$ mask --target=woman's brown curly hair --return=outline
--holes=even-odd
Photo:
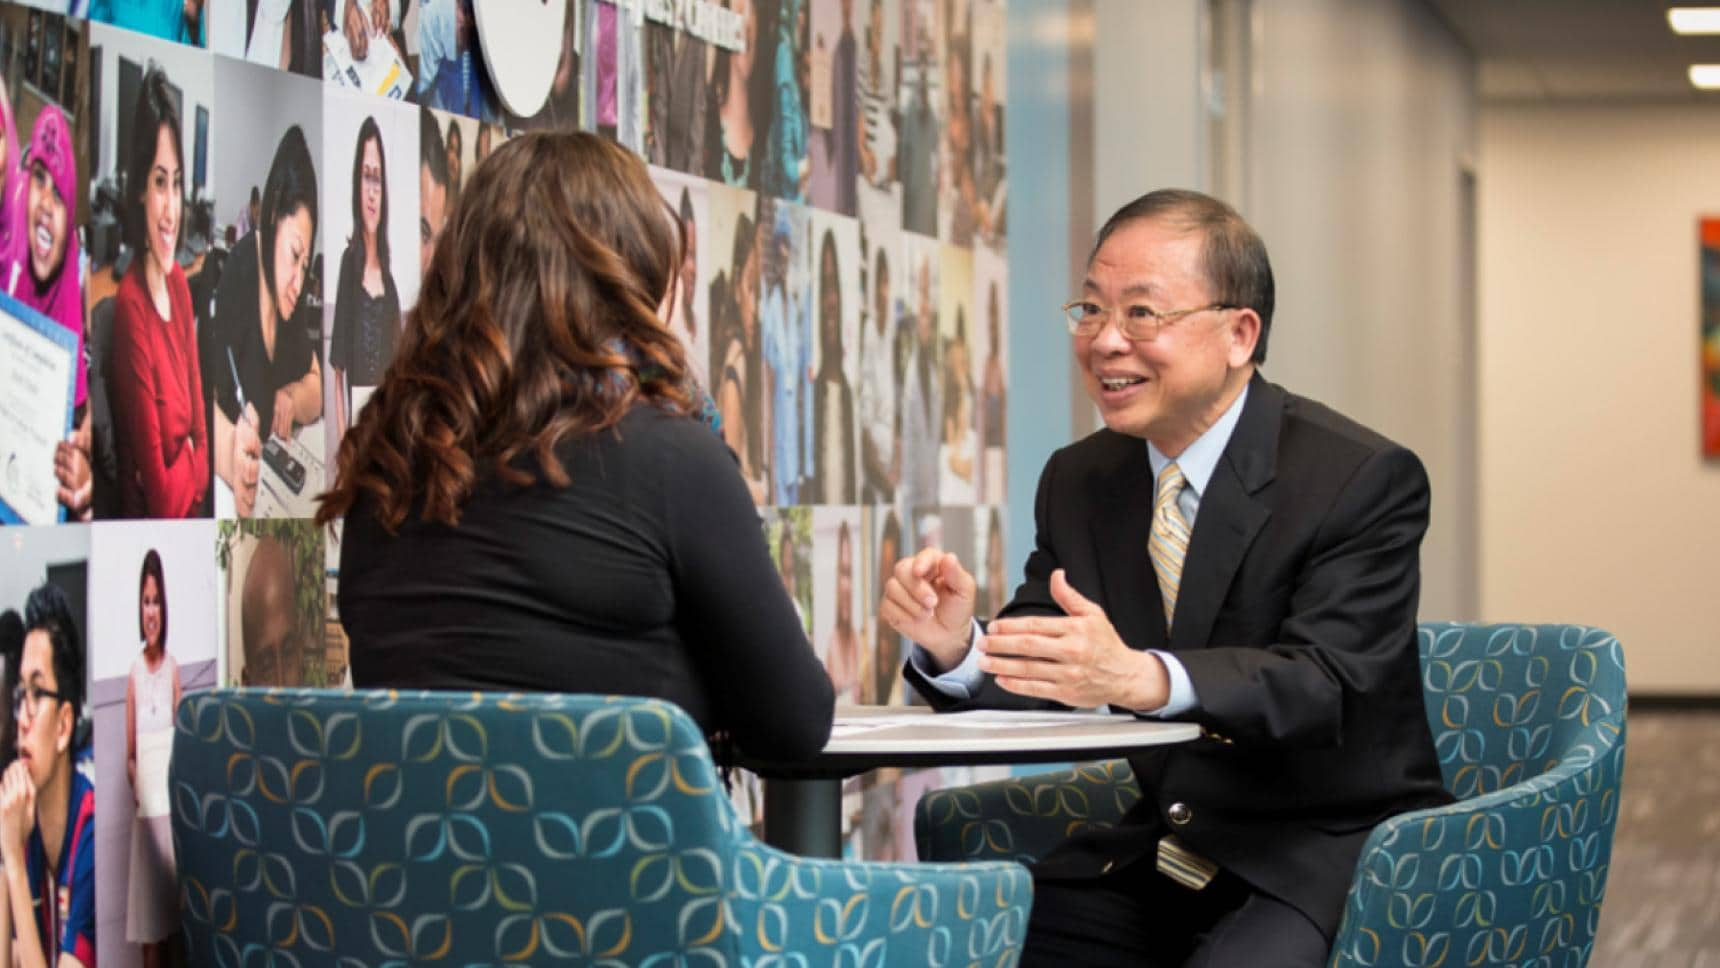
[[[562,487],[571,480],[554,450],[560,440],[613,427],[639,399],[682,414],[692,411],[684,350],[656,311],[681,262],[682,230],[637,157],[594,133],[542,132],[521,136],[501,146],[474,172],[425,270],[417,308],[409,313],[396,357],[338,450],[336,484],[320,498],[316,520],[323,524],[347,513],[364,493],[374,501],[376,517],[391,534],[412,514],[454,526],[480,475],[487,470],[510,484],[527,485],[539,479],[516,460],[529,450],[543,479]]]

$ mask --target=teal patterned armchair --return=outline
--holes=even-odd
[[[1372,830],[1361,855],[1331,958],[1333,966],[1434,965],[1586,965],[1592,949],[1607,878],[1624,761],[1626,694],[1622,651],[1616,638],[1602,630],[1570,625],[1423,623],[1418,630],[1425,704],[1446,784],[1458,803],[1390,818]],[[1141,795],[1126,761],[1112,761],[1061,772],[928,792],[916,806],[915,831],[920,858],[928,860],[1032,859],[1082,827],[1114,825]]]
[[[1026,871],[1014,863],[920,865],[808,860],[756,842],[729,804],[701,733],[684,711],[664,701],[625,697],[224,689],[187,695],[178,706],[170,783],[184,927],[191,964],[338,966],[557,964],[615,966],[1014,965],[1024,933],[1032,886]]]

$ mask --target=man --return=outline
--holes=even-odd
[[[650,63],[647,74],[650,86],[648,101],[649,125],[647,136],[648,155],[653,164],[686,172],[698,173],[702,167],[705,151],[704,141],[710,97],[707,42],[676,26],[652,21],[645,25]]]
[[[304,659],[298,616],[294,562],[288,547],[272,535],[258,538],[250,559],[241,592],[242,684],[250,686],[296,686],[302,684]]]
[[[807,237],[806,223],[786,205],[768,199],[761,202],[757,253],[762,263],[763,289],[759,297],[758,314],[766,372],[767,406],[764,426],[768,428],[773,503],[784,506],[799,504],[801,484],[810,476],[812,465],[812,426],[805,410],[810,395],[805,386],[811,378],[810,320],[803,287],[789,274],[792,255],[802,248],[796,241]]]
[[[476,26],[471,0],[426,0],[420,9],[421,37],[418,89],[421,104],[484,121],[496,121],[499,114],[477,46]]]
[[[1144,797],[1116,829],[1073,836],[1035,866],[1036,893],[1023,964],[1324,965],[1361,846],[1373,824],[1391,814],[1447,801],[1423,711],[1415,628],[1420,542],[1428,522],[1428,481],[1415,455],[1322,406],[1261,379],[1274,296],[1270,267],[1261,241],[1230,207],[1198,193],[1161,190],[1126,205],[1102,229],[1070,318],[1077,361],[1107,428],[1053,455],[1042,474],[1036,505],[1036,545],[1014,598],[983,631],[973,620],[975,582],[954,556],[932,548],[896,564],[879,616],[919,644],[905,672],[935,706],[1096,706],[1197,722],[1207,730],[1200,740],[1131,758]]]
[[[450,204],[450,175],[447,153],[443,150],[442,137],[433,115],[426,109],[421,108],[420,225],[420,269],[428,266],[437,241],[443,229]]]
[[[65,968],[92,968],[96,964],[94,902],[94,794],[90,780],[74,767],[74,744],[83,701],[84,653],[78,629],[64,594],[56,586],[45,584],[31,593],[25,610],[26,632],[13,704],[18,726],[18,757],[0,778],[0,862],[4,868],[5,901],[0,904],[0,964]]]

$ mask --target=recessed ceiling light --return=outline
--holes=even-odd
[[[1693,86],[1702,90],[1713,90],[1720,89],[1720,64],[1696,64],[1689,67],[1689,79]]]
[[[1672,30],[1676,33],[1684,35],[1699,35],[1720,34],[1720,7],[1672,7],[1667,10],[1667,19]]]

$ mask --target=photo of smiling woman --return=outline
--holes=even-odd
[[[381,129],[373,116],[366,116],[360,127],[352,167],[352,233],[340,263],[338,285],[335,293],[329,363],[334,383],[334,402],[337,428],[346,428],[371,388],[376,386],[393,355],[401,318],[401,300],[390,264],[388,170]]]
[[[151,547],[144,556],[139,577],[139,630],[142,648],[132,663],[125,692],[126,752],[127,775],[136,801],[137,814],[132,829],[126,921],[126,941],[140,944],[144,968],[162,965],[165,945],[177,929],[175,867],[167,784],[167,764],[173,736],[173,714],[182,692],[178,663],[167,651],[168,614],[164,571],[160,554]]]
[[[192,299],[187,279],[176,258],[182,226],[185,169],[181,155],[182,129],[165,73],[157,67],[145,76],[136,103],[124,183],[128,194],[123,219],[128,245],[135,255],[115,294],[111,386],[118,464],[117,483],[124,517],[183,518],[202,514],[209,483],[209,446]]]
[[[264,440],[291,437],[296,426],[319,420],[322,413],[322,374],[310,326],[298,313],[315,254],[318,202],[316,174],[303,129],[293,124],[279,140],[262,192],[260,224],[238,241],[227,260],[216,296],[214,358],[204,362],[214,388],[213,449],[215,474],[231,488],[237,516],[250,517],[256,505]]]

